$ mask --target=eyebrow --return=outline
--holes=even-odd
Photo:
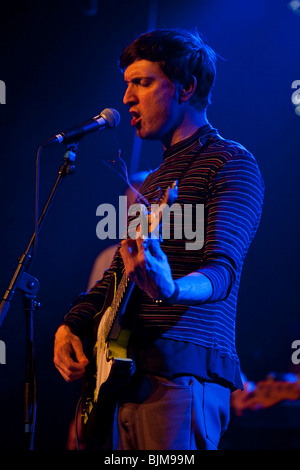
[[[154,77],[150,76],[141,76],[137,75],[132,78],[128,80],[127,81],[124,77],[124,80],[127,84],[132,83],[138,82],[144,79],[147,80],[154,80]]]

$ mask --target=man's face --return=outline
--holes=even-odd
[[[181,109],[179,103],[179,85],[170,80],[161,69],[159,63],[146,60],[141,60],[133,63],[126,68],[124,75],[124,79],[128,85],[123,100],[124,103],[130,107],[129,111],[132,116],[131,125],[135,127],[138,137],[145,139],[157,139],[163,142],[169,140],[181,121]]]

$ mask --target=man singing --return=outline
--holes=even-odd
[[[235,346],[235,323],[238,292],[244,259],[259,224],[263,202],[264,184],[255,159],[241,144],[221,137],[208,121],[206,113],[214,83],[216,55],[198,34],[175,30],[157,30],[141,35],[122,52],[120,59],[120,67],[127,85],[124,100],[132,117],[131,123],[140,139],[160,140],[163,147],[163,160],[160,166],[148,176],[141,188],[142,195],[149,204],[156,202],[160,192],[178,181],[178,195],[176,201],[183,208],[185,204],[204,205],[204,241],[198,249],[190,249],[184,236],[146,242],[142,238],[122,240],[110,267],[90,291],[67,314],[55,337],[54,363],[66,381],[71,381],[82,377],[88,362],[81,342],[92,334],[94,317],[102,308],[109,283],[114,273],[120,274],[124,269],[129,279],[135,283],[127,308],[131,331],[128,353],[134,360],[136,370],[118,398],[115,419],[113,440],[110,448],[125,450],[188,450],[217,449],[221,435],[228,428],[230,392],[241,387],[240,365]]]

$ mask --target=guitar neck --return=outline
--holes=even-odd
[[[120,282],[118,286],[113,300],[111,305],[112,311],[113,309],[116,313],[118,309],[121,301],[124,295],[126,295],[126,290],[128,285],[130,281],[128,277],[126,276],[126,272],[124,271]]]
[[[110,308],[111,310],[109,316],[108,322],[106,326],[106,330],[108,334],[109,339],[117,339],[117,338],[122,327],[122,323],[128,301],[134,287],[135,283],[130,280],[127,276],[125,270],[120,282]]]
[[[129,280],[124,270],[124,272],[109,310],[105,331],[107,332],[106,339],[117,339],[122,327],[122,322],[128,301],[135,284]],[[178,194],[178,186],[177,181],[174,181],[170,187],[168,187],[159,200],[157,206],[165,208],[168,205],[172,205]],[[158,210],[152,214],[148,214],[149,234],[154,233],[161,228],[162,220],[162,211]]]

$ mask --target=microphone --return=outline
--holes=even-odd
[[[52,137],[45,141],[42,145],[44,147],[58,143],[70,144],[76,142],[82,138],[85,134],[99,130],[105,128],[112,128],[117,127],[120,121],[120,117],[119,112],[112,108],[106,108],[97,116],[64,132],[62,132]]]

